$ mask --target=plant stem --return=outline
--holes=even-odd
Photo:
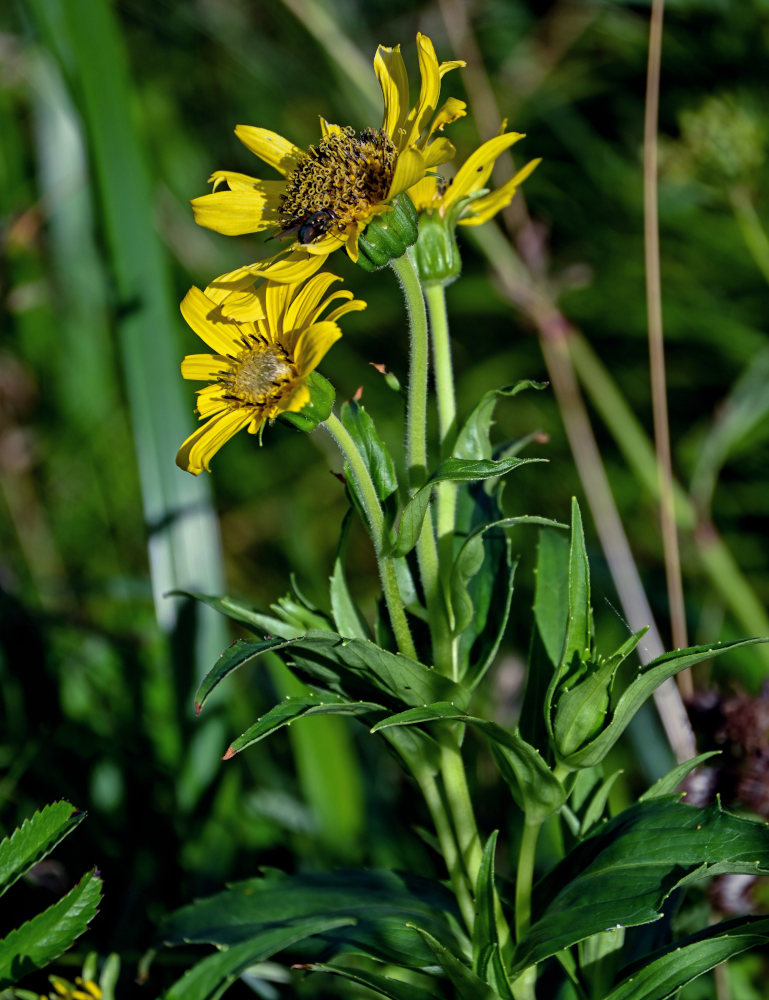
[[[395,567],[392,558],[382,555],[384,544],[384,517],[380,502],[367,467],[352,437],[337,416],[332,412],[323,424],[339,448],[356,481],[365,509],[378,563],[380,578],[393,632],[399,651],[414,659],[418,659],[397,582]]]
[[[435,779],[423,766],[412,767],[412,772],[419,785],[432,818],[457,902],[468,930],[472,933],[475,917],[475,908],[466,870],[458,847],[452,827]]]
[[[537,842],[541,826],[540,821],[530,822],[525,817],[517,867],[515,890],[515,930],[516,942],[520,943],[530,927],[531,917],[531,899]],[[525,970],[515,983],[515,991],[516,1000],[535,1000],[536,966]]]
[[[409,485],[412,490],[421,487],[427,480],[427,448],[426,444],[428,367],[429,353],[427,319],[423,294],[416,267],[409,251],[390,263],[399,279],[406,301],[409,319],[410,348],[406,445]],[[434,665],[441,673],[452,675],[452,644],[440,585],[438,553],[431,514],[428,509],[416,546],[417,557],[430,627]]]
[[[429,284],[424,289],[429,315],[436,389],[440,442],[440,456],[442,460],[450,456],[457,431],[457,414],[445,293],[445,286],[438,284]],[[436,486],[436,523],[439,569],[448,608],[448,588],[454,553],[454,541],[457,488],[455,482],[445,481]],[[456,644],[452,642],[452,675],[456,680]]]

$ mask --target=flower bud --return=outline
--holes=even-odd
[[[453,221],[436,211],[426,211],[419,216],[419,235],[415,248],[415,259],[420,279],[423,284],[436,284],[445,285],[455,280],[461,272],[461,258],[456,240]]]

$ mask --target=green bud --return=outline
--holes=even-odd
[[[358,242],[359,255],[358,264],[367,271],[374,271],[385,266],[392,260],[403,256],[407,248],[416,242],[418,234],[418,217],[413,204],[406,194],[402,193],[393,200],[391,211],[375,217],[360,236]]]
[[[310,401],[299,411],[285,411],[280,414],[280,419],[290,424],[300,431],[307,432],[314,430],[317,425],[329,417],[335,398],[335,390],[331,383],[317,372],[313,371],[306,378],[306,383],[310,393]]]
[[[436,284],[445,285],[455,280],[461,272],[461,258],[455,236],[454,227],[448,217],[442,217],[438,211],[426,211],[419,216],[419,235],[415,249],[415,259],[421,281],[425,284]]]

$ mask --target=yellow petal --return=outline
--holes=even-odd
[[[203,354],[186,355],[181,364],[181,373],[184,379],[203,381],[215,381],[220,373],[229,369],[230,365],[229,359],[221,355]]]
[[[330,123],[320,115],[320,128],[322,137],[325,138],[330,135],[339,134],[342,132],[341,126]]]
[[[311,243],[303,246],[303,249],[310,254],[315,255],[322,255],[324,259],[331,253],[343,246],[347,238],[347,231],[333,231],[325,234]]]
[[[250,126],[238,125],[235,129],[235,133],[239,140],[252,152],[265,162],[272,166],[284,176],[294,170],[305,154],[301,149],[275,132],[266,129]]]
[[[200,289],[193,287],[188,292],[180,304],[180,309],[185,320],[197,335],[217,354],[226,355],[232,352],[240,332],[238,325],[220,318],[220,311],[216,304],[206,297]]]
[[[437,178],[433,175],[427,175],[407,190],[408,195],[418,213],[430,209],[438,208],[437,184]]]
[[[352,299],[354,300],[344,303],[329,313],[326,317],[326,322],[336,322],[342,316],[351,311],[361,311],[367,307],[367,303],[362,300]]]
[[[264,321],[265,331],[270,341],[279,340],[284,327],[284,313],[296,290],[296,286],[281,283],[267,282],[264,293],[266,308],[266,316]]]
[[[389,201],[418,182],[425,175],[425,167],[424,158],[417,148],[412,146],[400,153],[396,162],[396,166],[388,195]]]
[[[197,475],[204,469],[210,472],[210,460],[222,446],[252,419],[253,414],[247,408],[227,412],[213,419],[198,429],[183,443],[176,456],[176,465],[183,469]]]
[[[454,158],[456,151],[454,146],[447,138],[440,136],[431,141],[426,147],[424,151],[426,169],[430,169],[446,163]]]
[[[223,316],[240,323],[255,322],[264,318],[265,314],[264,304],[261,298],[256,294],[255,289],[230,293],[221,301],[221,311]]]
[[[218,384],[210,384],[197,391],[196,398],[196,411],[200,415],[201,419],[205,419],[230,409],[230,405],[228,401],[225,397],[226,389],[222,386]]]
[[[304,326],[308,325],[322,298],[332,283],[342,280],[339,277],[329,272],[321,272],[305,283],[295,296],[286,311],[285,330],[295,330]]]
[[[300,249],[295,243],[290,250],[281,252],[272,258],[250,265],[249,270],[253,276],[261,276],[275,282],[291,284],[297,284],[309,277],[322,267],[326,257],[317,253],[311,254],[304,247]]]
[[[281,217],[276,206],[270,202],[262,191],[231,190],[229,191],[218,191],[193,199],[191,203],[195,220],[197,224],[227,235],[239,235],[256,232],[280,225]]]
[[[250,191],[255,190],[263,193],[266,201],[274,207],[279,207],[281,203],[280,195],[285,192],[286,186],[285,181],[267,181],[244,174],[223,170],[213,172],[208,181],[213,184],[213,190],[217,191],[225,182],[232,191]]]
[[[304,377],[315,369],[329,349],[342,336],[341,331],[336,323],[327,320],[313,325],[303,330],[297,339],[294,354],[294,362],[300,377]]]
[[[436,131],[441,131],[446,125],[451,123],[466,114],[466,103],[456,98],[450,97],[443,104],[435,116],[431,124],[427,137],[420,142],[420,147],[423,147],[430,138],[434,135]]]
[[[295,384],[289,396],[285,396],[278,404],[276,408],[276,414],[282,412],[299,412],[310,402],[311,396],[309,389],[304,381],[300,381]]]
[[[449,205],[463,197],[485,187],[496,160],[503,151],[513,145],[522,138],[524,134],[513,132],[491,138],[472,153],[458,171],[451,186],[446,193],[443,200],[445,204]]]
[[[401,54],[399,45],[392,48],[379,45],[374,61],[374,70],[383,93],[384,105],[384,114],[382,128],[393,140],[399,147],[400,130],[404,127],[408,113],[409,97],[409,89],[407,71]]]
[[[518,187],[534,170],[542,159],[538,158],[529,162],[512,178],[498,189],[472,203],[469,207],[467,216],[459,220],[460,225],[481,225],[512,201]]]
[[[418,33],[417,37],[418,55],[421,78],[420,96],[418,102],[408,116],[404,145],[409,145],[417,141],[426,129],[435,110],[440,92],[440,77],[439,66],[433,44],[428,36]]]
[[[448,72],[457,68],[464,68],[467,63],[463,60],[445,61],[439,65],[439,72],[441,79]]]

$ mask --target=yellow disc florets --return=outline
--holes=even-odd
[[[299,243],[309,243],[325,233],[336,229],[341,233],[354,220],[367,217],[372,207],[387,200],[398,154],[393,142],[384,130],[366,129],[358,134],[350,127],[328,133],[316,146],[310,148],[294,170],[287,177],[286,190],[281,196],[280,214],[283,220],[282,234],[296,234]]]
[[[278,344],[271,344],[255,337],[247,341],[244,337],[244,349],[238,356],[231,356],[230,368],[219,373],[218,382],[225,390],[223,397],[232,409],[251,407],[268,416],[295,379],[297,374],[285,350]]]

